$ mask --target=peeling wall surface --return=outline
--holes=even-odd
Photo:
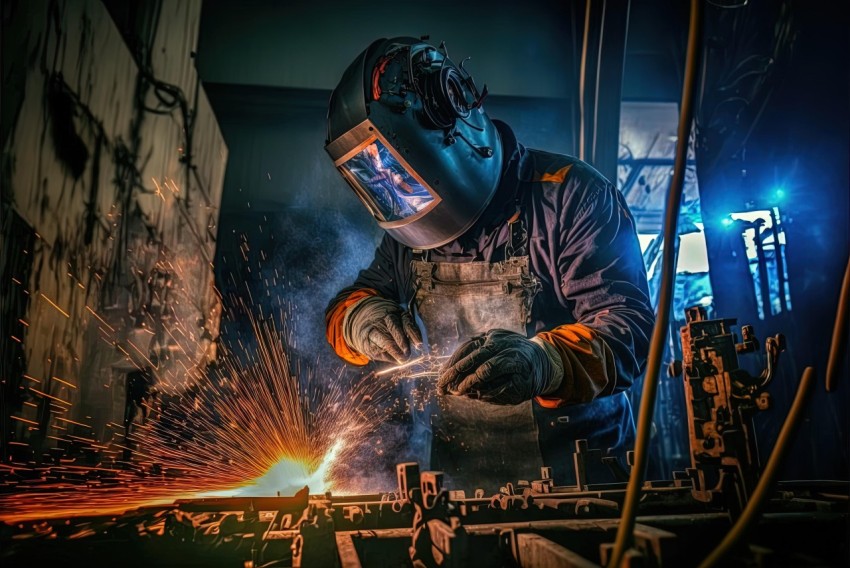
[[[124,429],[127,375],[142,369],[156,390],[164,392],[187,389],[194,377],[215,359],[221,305],[214,287],[213,268],[220,203],[228,151],[193,64],[201,1],[164,2],[145,13],[144,36],[131,50],[104,4],[96,0],[62,2],[20,2],[5,6],[3,52],[27,54],[25,58],[3,61],[3,82],[20,87],[3,91],[22,95],[3,102],[2,224],[0,377],[3,382],[2,459],[41,459],[39,455],[20,455],[73,447],[115,458]]]

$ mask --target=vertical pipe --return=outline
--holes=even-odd
[[[634,459],[612,556],[608,564],[609,568],[619,566],[627,548],[632,547],[635,518],[649,450],[649,437],[660,370],[667,335],[670,309],[674,286],[676,253],[677,226],[684,181],[693,112],[692,105],[697,75],[701,38],[701,0],[691,0],[688,42],[674,170],[667,197],[664,230],[664,247],[662,261],[662,273],[656,321],[654,325],[640,405]]]
[[[585,147],[586,143],[586,120],[585,116],[586,110],[585,86],[590,24],[591,6],[592,0],[585,0],[585,19],[582,40],[582,51],[579,75],[579,140],[578,155],[579,159],[585,161],[587,160]]]
[[[581,139],[579,145],[579,158],[589,163],[609,180],[616,180],[618,155],[623,76],[630,9],[630,0],[590,0],[585,7],[584,36],[582,40],[582,66],[578,98],[581,107],[579,121]]]
[[[601,0],[602,3],[600,19],[601,25],[595,51],[595,62],[593,98],[592,116],[593,116],[590,127],[590,152],[589,161],[594,164],[598,164],[599,157],[597,153],[598,147],[597,139],[598,123],[598,109],[600,104],[599,93],[599,88],[601,77],[601,69],[603,62],[603,47],[605,40],[606,16],[606,11],[608,0]]]
[[[838,376],[841,369],[842,360],[846,352],[842,348],[846,342],[848,329],[848,311],[850,311],[850,258],[848,258],[843,279],[832,337],[826,373],[826,388],[827,392],[833,392],[837,385]]]

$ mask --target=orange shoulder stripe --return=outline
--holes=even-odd
[[[547,172],[539,175],[539,179],[536,174],[534,181],[545,182],[563,183],[568,173],[572,165],[570,164],[552,173]]]

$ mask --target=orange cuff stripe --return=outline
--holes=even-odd
[[[345,314],[347,309],[358,301],[366,297],[379,295],[377,291],[369,288],[353,291],[347,298],[338,303],[326,316],[326,336],[328,341],[339,357],[352,364],[362,366],[370,362],[369,358],[351,349],[345,342],[342,328]]]
[[[584,324],[575,323],[562,325],[548,332],[540,332],[538,336],[557,347],[559,343],[573,350],[582,352],[590,355],[592,351],[590,344],[597,336],[596,332]]]
[[[584,324],[575,323],[562,325],[548,332],[541,332],[536,335],[556,347],[559,352],[568,349],[589,355],[593,353],[590,343],[597,337],[597,333]],[[561,388],[547,397],[537,396],[534,400],[541,406],[548,409],[558,408],[566,404],[565,396],[569,385],[568,377],[564,377]],[[570,368],[567,359],[562,355],[565,371]]]

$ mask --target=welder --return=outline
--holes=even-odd
[[[416,352],[446,357],[437,379],[425,386],[433,393],[427,404],[407,404],[413,422],[407,434],[412,455],[397,456],[443,472],[456,488],[493,487],[515,479],[539,479],[541,465],[553,466],[557,481],[569,481],[575,440],[586,439],[589,446],[621,460],[634,438],[633,416],[625,391],[642,372],[654,317],[634,221],[618,189],[589,165],[576,158],[523,147],[507,124],[489,118],[482,105],[488,89],[479,89],[463,65],[452,62],[445,49],[416,38],[377,39],[350,64],[330,97],[326,149],[340,173],[385,232],[370,265],[331,301],[326,311],[327,338],[338,355],[353,365],[406,362]],[[603,465],[596,481],[614,481]]]

